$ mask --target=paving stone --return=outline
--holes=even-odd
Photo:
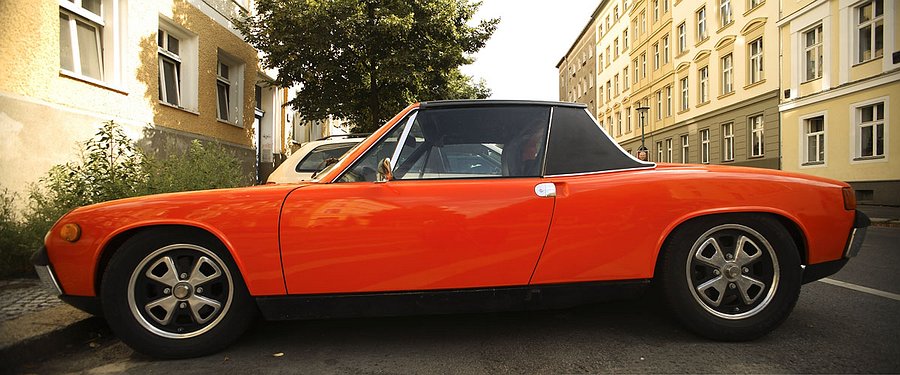
[[[26,314],[48,309],[62,304],[62,301],[57,297],[53,295],[36,279],[14,279],[0,281],[0,322],[17,318]]]

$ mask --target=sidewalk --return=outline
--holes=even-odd
[[[863,205],[858,205],[858,209],[866,214],[872,220],[872,226],[887,227],[900,227],[900,207],[889,206],[885,206]]]

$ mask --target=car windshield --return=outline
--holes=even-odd
[[[325,144],[315,148],[303,158],[296,168],[296,172],[316,172],[325,167],[329,159],[339,159],[350,149],[357,143],[353,142],[351,143],[339,143]]]

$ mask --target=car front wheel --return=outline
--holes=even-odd
[[[675,231],[664,249],[659,280],[666,302],[678,319],[694,332],[712,339],[728,341],[742,341],[755,339],[773,330],[785,320],[792,310],[799,296],[802,275],[798,249],[788,232],[777,220],[765,215],[736,214],[697,219],[688,223]]]
[[[101,295],[105,315],[112,330],[121,340],[137,351],[156,357],[167,358],[180,358],[200,356],[220,350],[238,338],[252,320],[255,309],[235,264],[218,241],[208,236],[184,233],[176,228],[175,232],[156,230],[141,233],[125,242],[110,260],[101,285]]]

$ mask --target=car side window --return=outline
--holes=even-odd
[[[394,178],[400,180],[511,177],[536,177],[541,175],[549,118],[549,109],[535,106],[499,106],[482,108],[442,108],[422,110],[412,126],[394,165]]]
[[[358,182],[367,181],[372,182],[376,180],[377,174],[377,163],[385,158],[390,158],[394,151],[399,138],[408,120],[408,118],[401,121],[370,149],[336,181],[339,182]]]
[[[354,143],[337,143],[333,144],[327,144],[316,147],[299,162],[295,168],[296,172],[315,172],[320,170],[325,167],[329,159],[339,159],[351,148],[356,144]]]

